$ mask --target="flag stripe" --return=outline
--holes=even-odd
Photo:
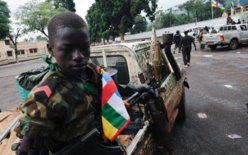
[[[115,83],[109,75],[105,72],[103,72],[102,75],[102,105],[101,103],[102,111],[102,124],[103,128],[104,136],[112,141],[116,139],[116,138],[120,133],[128,124],[130,122],[130,118],[128,114],[123,101],[115,84]]]
[[[125,106],[124,102],[117,94],[118,91],[116,91],[111,97],[108,101],[109,106],[111,106],[114,110],[119,112],[120,115],[126,119],[129,119],[129,116],[126,111],[123,111],[124,108],[125,110]],[[117,103],[123,103],[121,104],[115,104]]]
[[[104,132],[105,136],[109,138],[110,137],[114,137],[114,136],[118,131],[118,129],[117,129],[107,120],[102,116],[103,131],[106,131]]]
[[[212,0],[212,6],[215,7],[222,9],[225,9],[223,4],[219,3],[218,1]]]
[[[111,123],[115,128],[119,128],[123,125],[122,124],[126,123],[124,122],[128,120],[125,118],[113,109],[109,104],[105,104],[105,106],[103,108],[102,112],[102,116],[110,122],[111,122]]]
[[[123,125],[117,132],[113,137],[112,139],[111,137],[111,141],[115,140],[120,133],[121,133],[124,128],[126,128],[126,127],[130,122],[131,120],[130,119],[126,121],[124,125],[123,123]]]
[[[103,73],[102,75],[105,81],[108,82],[112,80],[112,79],[107,73]]]
[[[102,93],[102,107],[107,103],[109,99],[112,95],[117,89],[115,85],[113,80],[109,81],[103,88]]]

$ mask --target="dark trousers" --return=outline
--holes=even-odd
[[[177,48],[180,50],[178,52],[182,51],[181,50],[181,48],[179,44],[180,43],[175,43],[174,53]]]
[[[184,65],[187,65],[187,63],[190,63],[191,52],[191,48],[184,48],[186,49],[182,49],[182,53]]]

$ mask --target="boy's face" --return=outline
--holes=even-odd
[[[49,49],[52,54],[55,58],[58,65],[61,69],[72,75],[81,75],[86,67],[88,61],[90,56],[90,46],[88,30],[85,26],[84,28],[61,28],[57,30],[56,37],[54,37],[52,41],[52,45],[49,45]]]

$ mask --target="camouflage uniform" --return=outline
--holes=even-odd
[[[73,77],[70,77],[65,74],[57,67],[55,72],[49,71],[38,85],[32,89],[22,108],[24,114],[20,117],[19,122],[15,128],[16,132],[28,137],[34,139],[44,138],[53,144],[55,142],[65,145],[74,138],[85,134],[86,130],[92,125],[95,120],[96,115],[99,115],[100,105],[100,99],[99,95],[101,90],[101,80],[100,76],[96,71],[94,66],[89,64],[85,70],[86,80],[82,81],[81,79],[73,79]],[[87,87],[89,83],[90,87]]]

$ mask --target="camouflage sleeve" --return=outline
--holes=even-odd
[[[43,86],[41,86],[32,90],[22,107],[22,110],[24,114],[19,118],[19,121],[16,126],[15,129],[16,132],[33,139],[35,139],[46,136],[49,136],[53,131],[56,127],[59,121],[67,118],[66,117],[67,109],[62,107],[56,106],[58,107],[52,107],[47,104],[48,103],[56,97],[54,94],[48,98],[37,95],[37,90]],[[53,91],[55,90],[51,90],[51,92]]]

